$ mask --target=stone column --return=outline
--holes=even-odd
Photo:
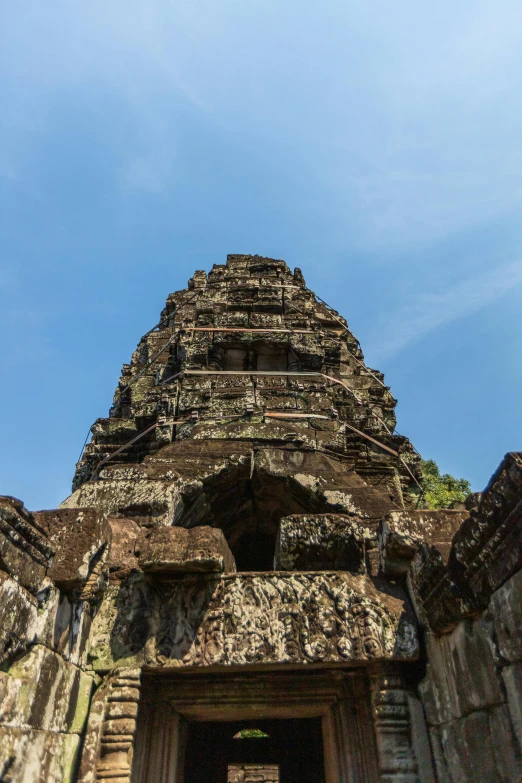
[[[323,738],[325,749],[326,777],[328,783],[380,783],[379,769],[376,760],[376,748],[373,734],[369,687],[365,676],[334,674],[335,679],[339,682],[339,697],[323,720]]]
[[[132,783],[175,783],[182,778],[184,749],[185,743],[185,723],[171,705],[167,702],[161,701],[157,703],[150,702],[143,704],[143,711],[140,711],[133,771]]]
[[[372,704],[381,783],[419,783],[418,766],[412,744],[410,711],[407,692],[398,666],[390,664],[374,672],[371,678]]]
[[[130,783],[134,742],[140,690],[140,681],[141,671],[137,669],[120,669],[110,681],[106,695],[106,703],[104,717],[101,732],[99,758],[96,769],[96,783]]]

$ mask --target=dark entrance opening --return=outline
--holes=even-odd
[[[184,783],[227,783],[228,765],[242,764],[279,765],[280,783],[325,783],[323,744],[320,718],[217,722],[189,722],[184,771]],[[248,734],[253,728],[269,736],[253,738],[234,738],[239,733]]]

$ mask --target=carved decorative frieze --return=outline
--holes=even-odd
[[[118,660],[133,658],[136,663],[165,666],[198,666],[285,663],[314,663],[364,661],[383,659],[414,660],[418,655],[418,641],[414,619],[404,594],[398,589],[380,592],[368,577],[339,572],[276,572],[267,574],[234,574],[216,578],[204,578],[151,583],[137,577],[103,605],[95,621],[92,637],[91,660],[100,657],[98,669],[117,665]]]
[[[396,615],[375,596],[366,595],[357,578],[338,574],[302,574],[224,579],[212,597],[195,639],[182,661],[185,665],[240,664],[255,662],[309,662],[363,660],[385,657],[412,658],[418,653],[414,625]]]

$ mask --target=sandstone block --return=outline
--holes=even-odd
[[[8,497],[0,497],[0,568],[9,574],[24,587],[33,593],[37,592],[46,575],[46,571],[52,559],[53,549],[44,531],[32,515],[26,510],[21,501]]]
[[[504,699],[497,674],[489,640],[486,632],[480,619],[473,620],[469,619],[463,621],[450,633],[438,637],[427,633],[426,640],[429,665],[426,678],[421,684],[420,688],[430,724],[441,724],[451,719],[460,718],[471,712],[501,704]]]
[[[452,783],[485,783],[500,782],[495,756],[487,712],[481,711],[448,723],[441,730],[442,745],[451,777]]]
[[[517,662],[502,668],[502,677],[506,688],[507,704],[513,732],[518,739],[518,743],[522,753],[522,662]]]
[[[82,738],[77,734],[65,734],[54,732],[0,727],[0,771],[5,773],[5,781],[11,783],[74,783],[76,764]]]
[[[455,560],[460,566],[480,605],[485,608],[493,591],[497,589],[522,567],[522,453],[509,453],[504,458],[481,497],[478,507],[471,510],[469,518],[465,521],[455,536],[452,549]]]
[[[420,652],[414,617],[403,590],[390,584],[381,592],[367,576],[345,572],[311,573],[280,572],[264,574],[232,574],[197,580],[165,580],[161,585],[161,593],[153,589],[144,575],[137,575],[132,582],[124,583],[100,608],[93,625],[91,658],[100,672],[122,665],[142,665],[202,667],[214,665],[334,663],[386,660],[415,660]]]
[[[447,762],[442,743],[441,731],[437,726],[429,729],[429,735],[434,765],[437,776],[437,783],[453,783],[450,777]]]
[[[276,547],[275,562],[276,570],[344,570],[360,573],[365,573],[365,545],[369,530],[348,516],[329,514],[318,514],[316,515],[292,515],[281,519]]]
[[[57,732],[81,732],[87,717],[93,681],[91,676],[87,674],[55,653],[40,645],[36,645],[22,658],[12,665],[8,671],[0,674],[0,712],[3,717],[3,725],[19,729],[34,729]]]
[[[497,707],[487,711],[482,710],[446,724],[441,730],[442,745],[452,783],[512,783],[521,779],[522,769],[513,744],[505,707]]]
[[[137,717],[138,711],[138,704],[136,700],[135,702],[116,702],[110,703],[106,715],[107,718],[114,720],[123,718],[134,719]],[[139,692],[137,697],[139,699]]]
[[[511,576],[522,568],[522,499],[505,519],[495,532],[485,551],[479,556],[473,566],[470,584],[475,594],[479,597],[485,596],[485,602],[492,592],[504,584]]]
[[[138,568],[137,558],[135,554],[135,547],[137,538],[141,531],[136,522],[131,519],[110,518],[108,520],[111,530],[111,545],[107,565],[108,565],[110,578],[125,578],[134,569]]]
[[[411,736],[412,746],[417,763],[420,783],[436,783],[429,739],[423,707],[421,702],[418,697],[410,693],[407,696],[411,730]]]
[[[279,766],[271,764],[228,764],[227,783],[279,783],[280,778],[279,773]]]
[[[503,658],[511,662],[522,660],[522,569],[514,575],[500,588],[494,592],[491,598],[490,609],[491,616],[494,624],[499,651]]]
[[[480,609],[473,594],[458,569],[447,566],[440,552],[435,548],[423,543],[418,548],[411,562],[407,577],[407,583],[409,592],[421,622],[428,625],[435,633],[447,633],[464,618],[477,614]]]
[[[89,630],[91,617],[86,603],[82,601],[71,601],[69,596],[62,592],[48,580],[45,591],[41,591],[39,595],[39,607],[41,615],[45,611],[47,618],[45,624],[40,623],[41,629],[35,641],[58,653],[65,659],[79,665],[84,651],[86,639]]]
[[[203,526],[188,529],[177,527],[158,526],[143,533],[137,541],[137,550],[139,554],[139,565],[146,572],[182,573],[201,572],[210,572],[215,573],[235,571],[235,563],[222,530]]]
[[[381,523],[378,535],[382,572],[390,578],[401,578],[406,576],[411,561],[420,543],[424,542],[435,547],[441,554],[444,560],[447,561],[453,537],[469,512],[447,509],[439,510],[403,510],[390,512]]]
[[[34,641],[40,627],[38,608],[38,604],[35,598],[16,581],[0,570],[0,663],[9,656],[13,656],[22,650],[30,643]]]
[[[68,591],[83,587],[91,570],[94,559],[100,555],[102,548],[109,545],[111,534],[110,528],[103,514],[95,508],[84,509],[62,508],[54,510],[35,512],[35,517],[40,525],[48,531],[48,537],[55,551],[55,556],[48,574],[58,587]]]

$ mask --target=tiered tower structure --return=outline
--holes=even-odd
[[[257,256],[229,255],[225,265],[215,265],[209,274],[196,271],[185,290],[170,294],[158,325],[141,339],[130,363],[124,366],[109,418],[97,420],[92,429],[93,437],[77,467],[74,488],[94,479],[108,478],[119,464],[142,464],[145,457],[153,457],[165,444],[178,443],[177,454],[188,454],[190,449],[201,451],[203,441],[250,442],[255,449],[270,443],[285,451],[330,456],[351,480],[360,477],[359,487],[371,486],[398,507],[422,506],[422,480],[418,458],[409,441],[395,432],[395,401],[380,372],[366,367],[359,343],[348,328],[347,322],[306,287],[301,270],[290,271],[285,262]]]
[[[521,696],[517,677],[522,658],[519,628],[522,563],[522,456],[508,453],[483,494],[472,495],[460,508],[428,510],[423,495],[420,459],[409,441],[395,431],[395,401],[380,372],[369,368],[346,321],[306,287],[301,270],[290,271],[282,260],[233,254],[209,272],[195,272],[186,289],[170,295],[158,324],[142,338],[129,364],[124,365],[109,417],[98,419],[76,469],[72,494],[58,509],[29,513],[18,499],[0,497],[0,781],[15,783],[414,783],[522,780]],[[495,734],[500,748],[480,738]]]

